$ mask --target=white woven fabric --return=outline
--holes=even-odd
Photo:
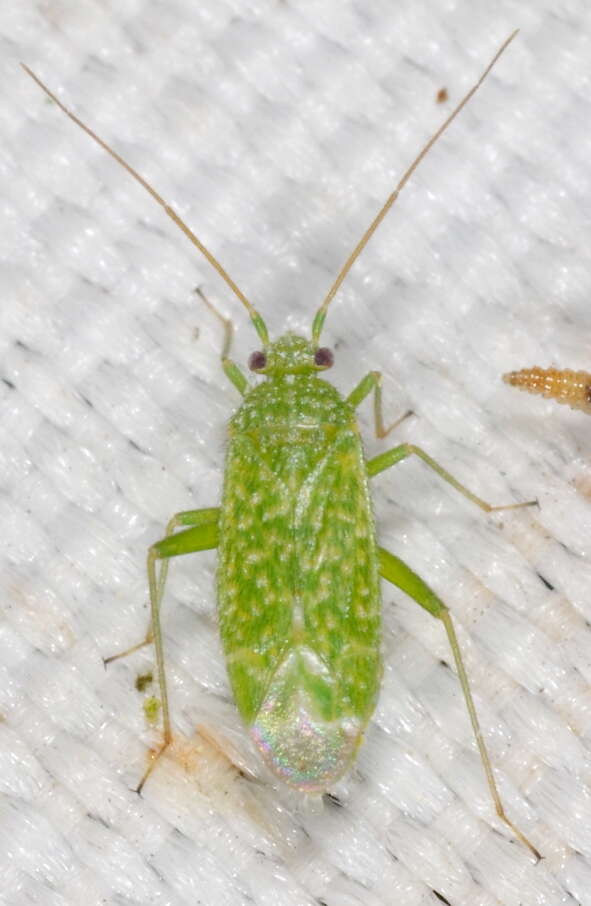
[[[591,904],[590,680],[591,676],[591,418],[503,386],[502,372],[532,364],[591,368],[591,19],[586,2],[324,0],[295,2],[24,0],[0,6],[1,137],[0,474],[2,628],[0,638],[0,901],[10,906],[83,904],[414,906],[448,901],[455,906]],[[334,382],[346,394],[370,368],[383,371],[386,415],[415,410],[394,437],[421,445],[479,494],[496,504],[538,497],[541,507],[487,517],[419,463],[410,460],[374,480],[380,540],[409,563],[446,599],[454,615],[507,812],[545,855],[538,865],[495,819],[442,627],[394,588],[384,587],[384,688],[356,768],[334,791],[339,801],[317,813],[304,809],[269,779],[249,745],[229,694],[215,627],[213,552],[174,562],[163,617],[176,747],[156,768],[141,799],[132,792],[158,734],[147,726],[134,678],[154,665],[151,648],[104,670],[102,658],[140,639],[148,621],[144,553],[177,510],[218,504],[222,477],[225,422],[239,400],[220,368],[221,327],[191,291],[199,283],[237,324],[235,356],[242,364],[258,342],[242,309],[209,266],[133,181],[50,104],[17,65],[22,59],[152,181],[195,229],[263,314],[274,336],[288,327],[305,331],[332,278],[406,165],[516,26],[522,31],[474,100],[425,161],[348,279],[329,314],[323,340],[335,348]],[[372,437],[371,406],[359,411],[369,456],[386,448]],[[211,738],[260,780],[241,778]]]

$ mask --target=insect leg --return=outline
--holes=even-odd
[[[229,354],[232,344],[234,328],[233,323],[230,318],[226,318],[210,301],[198,286],[195,291],[213,314],[220,320],[224,328],[224,342],[221,354],[222,367],[225,374],[242,395],[244,396],[249,386],[246,378],[237,364],[229,358]]]
[[[219,512],[219,508],[209,508],[207,509],[184,511],[174,515],[167,525],[164,540],[180,526],[199,526],[217,522]],[[104,659],[105,666],[114,661],[125,657],[153,642],[152,619],[151,619],[144,639],[129,648],[115,654]],[[162,564],[158,579],[158,593],[161,599],[163,594],[168,570],[168,560],[164,560]],[[199,550],[208,548],[195,548]]]
[[[396,464],[412,454],[416,455],[431,468],[445,481],[451,485],[464,496],[486,512],[515,509],[539,504],[537,500],[528,501],[520,503],[504,505],[491,505],[473,493],[455,478],[451,474],[420,447],[405,443],[391,449],[367,461],[366,465],[369,478]]]
[[[219,511],[216,507],[208,509],[184,512],[176,515],[169,524],[165,538],[151,546],[148,553],[147,566],[151,608],[151,630],[155,647],[158,677],[161,696],[163,727],[163,741],[136,789],[140,792],[159,758],[172,740],[172,734],[166,682],[162,635],[160,621],[160,607],[163,595],[169,559],[176,556],[214,548],[218,545],[218,527]],[[188,525],[193,526],[175,534],[170,534],[177,525]],[[157,575],[156,564],[159,559],[163,561]]]
[[[496,784],[489,756],[483,738],[468,679],[450,612],[446,606],[421,578],[400,559],[383,548],[378,548],[379,568],[381,576],[402,590],[433,616],[442,621],[448,637],[474,734],[496,812],[519,840],[526,845],[537,859],[541,858],[538,851],[506,815]]]
[[[172,736],[165,671],[162,635],[160,621],[160,608],[167,575],[169,558],[176,556],[214,548],[218,545],[218,530],[219,508],[209,508],[178,513],[168,523],[165,537],[150,547],[148,554],[147,565],[151,610],[150,626],[144,641],[121,653],[106,659],[105,664],[118,658],[124,656],[153,641],[155,645],[157,668],[161,697],[163,725],[163,741],[135,791],[140,792],[159,758],[171,741]],[[183,531],[173,534],[176,528],[182,526],[191,526]],[[155,569],[157,560],[162,560],[160,570]]]
[[[377,371],[372,371],[367,374],[354,389],[347,398],[347,402],[357,408],[364,399],[372,392],[374,393],[374,417],[375,433],[378,438],[384,438],[402,422],[408,417],[414,414],[410,409],[386,428],[384,424],[383,416],[381,383],[382,377],[381,372]]]

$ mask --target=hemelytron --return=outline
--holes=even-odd
[[[169,561],[174,556],[214,548],[220,550],[217,577],[219,626],[230,682],[239,711],[265,761],[274,774],[299,791],[318,794],[326,791],[352,764],[376,704],[382,671],[380,648],[380,579],[392,582],[443,623],[447,633],[496,812],[537,858],[538,851],[504,813],[478,721],[451,616],[443,601],[406,564],[377,544],[368,480],[413,454],[486,512],[498,510],[472,493],[420,448],[404,443],[366,461],[354,412],[363,400],[373,395],[376,435],[386,437],[395,425],[383,425],[379,372],[369,372],[345,398],[319,375],[332,366],[333,353],[319,342],[328,308],[345,277],[423,158],[479,87],[515,34],[505,41],[475,85],[420,151],[344,264],[315,315],[308,338],[288,334],[271,341],[264,320],[214,256],[149,183],[75,115],[27,68],[23,67],[64,112],[138,181],[209,261],[249,313],[262,347],[250,355],[249,369],[264,380],[251,384],[230,355],[232,327],[226,320],[222,369],[244,400],[230,421],[222,506],[182,512],[170,519],[164,538],[151,547],[147,558],[152,620],[145,640],[124,654],[152,641],[155,645],[164,729],[162,744],[137,789],[141,789],[159,757],[172,740],[160,614]]]

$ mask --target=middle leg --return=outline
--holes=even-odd
[[[440,476],[444,480],[464,496],[486,512],[515,509],[536,505],[539,501],[535,500],[505,505],[492,505],[472,492],[420,447],[405,443],[391,449],[371,459],[366,463],[368,476],[372,477],[396,464],[411,455],[416,455]]]

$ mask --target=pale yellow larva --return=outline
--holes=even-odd
[[[554,399],[558,402],[591,414],[591,373],[584,371],[575,371],[570,369],[544,368],[535,366],[517,371],[510,372],[503,375],[503,379],[506,383],[518,387],[531,393]]]

